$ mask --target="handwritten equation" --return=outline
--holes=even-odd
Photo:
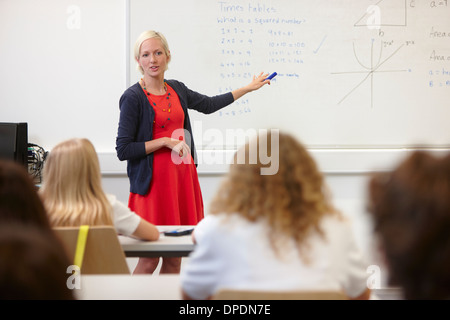
[[[238,1],[233,2],[223,1],[217,1],[216,32],[220,58],[218,75],[221,86],[217,89],[221,93],[231,91],[242,85],[242,81],[250,82],[253,77],[258,70],[269,72],[278,71],[278,77],[271,81],[277,81],[277,78],[283,77],[298,78],[299,74],[295,72],[281,72],[285,69],[296,70],[305,62],[305,52],[308,46],[307,41],[302,39],[302,28],[308,21],[298,13],[287,13],[281,10],[274,4],[253,3]],[[231,108],[226,111],[219,112],[219,116],[234,116],[243,115],[251,112],[251,98],[237,100],[234,104],[235,110]]]

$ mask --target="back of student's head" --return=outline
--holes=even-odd
[[[55,226],[78,226],[83,224],[92,225],[112,225],[112,220],[110,211],[110,206],[102,187],[100,167],[98,157],[95,149],[93,145],[88,139],[80,138],[69,139],[58,144],[51,150],[44,166],[43,175],[43,184],[40,191],[52,225]]]
[[[369,207],[373,217],[375,231],[379,238],[389,269],[389,284],[402,286],[406,299],[450,299],[450,154],[445,157],[437,157],[422,151],[416,151],[399,164],[392,173],[378,174],[371,179],[369,185]]]
[[[35,186],[31,177],[27,172],[26,168],[12,161],[2,160],[0,163],[0,225],[14,222],[32,225],[36,225],[41,228],[50,230],[50,225],[43,205],[38,195],[36,186]]]
[[[287,237],[296,239],[300,248],[313,231],[321,233],[320,224],[321,220],[325,215],[337,213],[331,202],[323,176],[318,167],[316,162],[302,143],[291,135],[275,130],[262,131],[259,136],[250,141],[237,151],[228,175],[218,191],[210,207],[212,214],[223,213],[238,214],[251,221],[266,219],[274,234],[274,242]]]
[[[61,244],[57,242],[51,234],[35,226],[10,223],[8,224],[0,224],[0,300],[11,299],[17,300],[20,299],[30,300],[39,299],[74,299],[74,292],[67,287],[67,279],[71,274],[66,273],[70,262]]]

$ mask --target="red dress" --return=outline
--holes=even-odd
[[[192,156],[188,155],[190,161],[185,161],[169,148],[162,148],[154,152],[153,165],[153,172],[149,190],[144,196],[130,192],[129,207],[144,219],[156,225],[196,225],[204,216],[203,201],[196,168]],[[180,140],[185,140],[183,129],[184,115],[178,96],[174,90],[166,84],[167,90],[166,95],[151,95],[144,90],[155,113],[155,120],[153,124],[153,139],[164,137],[170,137]],[[171,136],[176,129],[176,135]]]

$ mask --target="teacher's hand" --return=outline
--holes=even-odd
[[[258,76],[253,76],[253,80],[252,81],[247,87],[249,91],[250,92],[256,90],[260,88],[264,85],[266,84],[270,84],[270,80],[265,80],[269,75],[270,74],[261,72]]]
[[[266,84],[270,84],[270,80],[265,80],[268,76],[270,74],[261,72],[258,76],[253,76],[253,79],[248,85],[233,91],[232,92],[235,101],[236,100],[240,98],[244,95],[260,88]]]
[[[189,146],[183,141],[181,140],[174,139],[168,138],[168,140],[166,142],[166,146],[171,149],[174,152],[180,157],[182,158],[190,155],[191,153]]]

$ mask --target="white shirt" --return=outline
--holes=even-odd
[[[308,251],[311,263],[307,264],[301,259],[293,240],[284,244],[280,259],[273,250],[268,236],[267,225],[263,222],[250,222],[238,215],[215,215],[209,214],[198,224],[194,232],[197,244],[181,271],[181,281],[183,290],[191,297],[195,299],[205,299],[221,288],[248,289],[260,290],[341,289],[350,297],[360,296],[366,289],[366,281],[368,277],[366,270],[367,266],[354,240],[353,233],[348,220],[343,220],[333,217],[323,218],[322,229],[327,238],[327,242],[315,234],[309,239],[312,250]]]
[[[116,196],[107,193],[107,198],[111,205],[113,210],[113,222],[115,227],[118,234],[122,234],[127,236],[131,236],[137,228],[142,218],[134,212],[129,209],[126,205],[121,202],[117,200]]]

